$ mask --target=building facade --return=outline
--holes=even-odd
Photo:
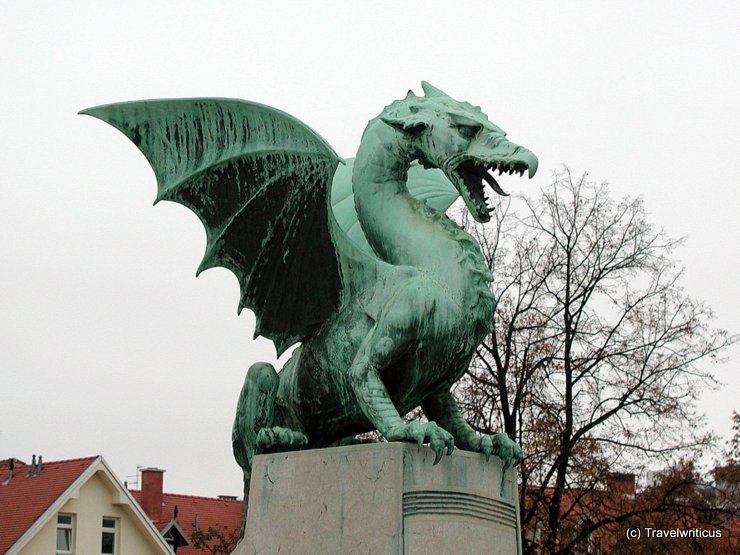
[[[5,461],[0,468],[0,553],[11,555],[30,555],[47,554],[66,555],[100,553],[107,555],[136,554],[148,555],[171,554],[170,548],[131,494],[120,482],[101,456],[49,462],[34,457],[31,464],[12,459]]]

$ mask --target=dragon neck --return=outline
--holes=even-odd
[[[414,198],[409,194],[406,184],[410,164],[417,156],[406,147],[392,128],[377,118],[368,124],[355,160],[353,175],[353,188],[358,219],[367,239],[379,258],[394,265],[411,265],[437,277],[457,299],[465,310],[471,310],[489,325],[492,320],[493,301],[488,285],[492,278],[477,242],[444,214],[431,208],[425,203]]]

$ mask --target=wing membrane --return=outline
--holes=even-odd
[[[331,191],[331,203],[337,226],[355,243],[356,247],[374,257],[374,253],[366,238],[360,225],[355,207],[352,184],[353,158],[345,159],[346,164],[338,167],[333,180]],[[425,202],[432,208],[444,213],[460,195],[456,189],[440,169],[426,169],[414,161],[408,170],[407,187],[412,197]]]
[[[252,308],[257,318],[257,334],[273,339],[279,353],[306,336],[336,309],[340,296],[341,282],[338,258],[329,231],[328,190],[340,159],[323,139],[306,125],[289,115],[264,105],[238,100],[205,98],[142,101],[105,105],[81,111],[113,125],[134,142],[151,164],[158,182],[157,200],[168,200],[182,204],[198,215],[206,230],[207,248],[198,272],[217,266],[227,267],[236,275],[241,287],[240,307]]]

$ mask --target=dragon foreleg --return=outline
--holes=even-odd
[[[456,445],[464,450],[484,453],[487,461],[492,454],[501,458],[505,466],[520,464],[522,457],[522,451],[518,444],[512,440],[504,432],[493,435],[480,435],[471,427],[462,414],[451,392],[447,391],[430,397],[422,403],[422,408],[429,419],[434,419],[451,432],[456,440]]]
[[[463,416],[456,402],[449,391],[444,391],[446,392],[434,395],[426,399],[422,404],[422,408],[429,419],[437,422],[452,433],[455,438],[456,446],[463,450],[474,451],[478,451],[480,444],[480,436],[476,433]]]
[[[389,441],[412,441],[421,444],[428,442],[436,455],[435,464],[439,461],[445,449],[449,455],[454,448],[454,439],[450,433],[432,421],[425,423],[417,421],[405,422],[394,405],[380,376],[381,372],[389,367],[409,349],[418,327],[409,315],[420,315],[419,311],[409,310],[410,305],[418,303],[418,297],[414,298],[415,288],[406,288],[388,304],[377,322],[363,340],[356,354],[349,374],[353,391],[363,413],[377,430]],[[422,318],[431,316],[428,312],[421,312]],[[431,303],[431,311],[435,303]]]

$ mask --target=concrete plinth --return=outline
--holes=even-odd
[[[487,464],[482,455],[457,450],[433,467],[434,454],[429,448],[403,443],[379,443],[353,446],[256,456],[252,473],[245,538],[233,553],[239,555],[458,555],[517,555],[521,553],[515,469],[509,469],[503,474],[500,460],[492,457]]]

